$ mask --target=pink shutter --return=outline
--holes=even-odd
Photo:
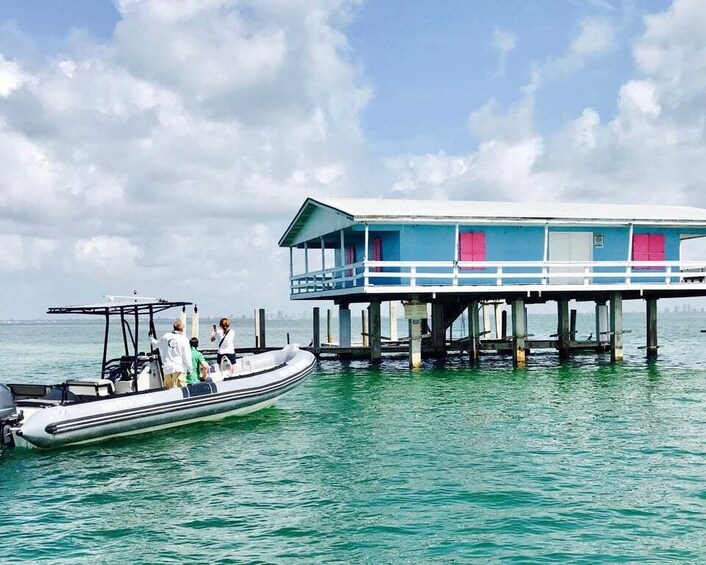
[[[486,257],[485,232],[466,232],[459,234],[459,261],[485,261]],[[471,267],[465,267],[465,269],[474,269]]]
[[[372,241],[372,261],[382,261],[382,239],[378,237],[374,237]],[[374,272],[379,272],[383,269],[380,267],[375,267],[371,269]]]
[[[666,256],[665,249],[665,235],[657,233],[658,234],[649,234],[648,247],[648,260],[653,261],[664,261]]]
[[[346,264],[351,264],[355,263],[356,259],[355,249],[355,245],[349,244],[346,248]],[[353,275],[353,269],[348,269],[345,275],[349,277]]]
[[[472,261],[485,261],[486,257],[485,232],[472,232],[473,250],[472,254],[473,256]]]
[[[651,261],[660,262],[665,261],[666,257],[665,235],[660,233],[655,233],[651,234],[635,234],[633,237],[633,261]],[[659,264],[653,267],[647,266],[639,267],[635,267],[636,270],[659,269]]]
[[[632,259],[635,261],[645,261],[649,260],[649,241],[650,237],[649,234],[633,234],[633,248]]]

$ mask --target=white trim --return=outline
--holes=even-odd
[[[321,237],[320,240],[321,244],[322,264],[322,269],[324,270],[326,269],[325,252],[325,245],[323,237]]]
[[[308,252],[308,247],[307,242],[304,242],[304,261],[305,273],[309,273]]]

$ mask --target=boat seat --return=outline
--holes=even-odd
[[[32,399],[45,397],[51,392],[51,387],[47,385],[35,384],[7,384],[8,388],[12,391],[15,400]]]
[[[93,396],[100,397],[109,396],[115,392],[113,381],[105,379],[100,379],[96,380],[74,380],[66,381],[67,390],[71,393],[81,396]]]
[[[62,405],[62,401],[57,399],[37,398],[32,399],[28,399],[18,400],[15,405],[19,408],[29,407],[38,408],[46,408],[51,407],[58,406]]]

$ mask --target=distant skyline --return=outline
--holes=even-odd
[[[309,195],[490,200],[645,203],[706,206],[706,2],[695,0],[576,0],[378,1],[140,0],[0,0],[0,319],[39,318],[52,305],[95,301],[104,294],[139,294],[197,301],[203,312],[248,314],[257,307],[298,313],[312,305],[288,301],[288,255],[276,242],[303,201]],[[686,259],[706,257],[706,247],[696,240],[684,245]]]

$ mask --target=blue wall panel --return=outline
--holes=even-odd
[[[455,245],[455,227],[451,225],[371,225],[369,229],[370,242],[375,237],[382,237],[383,261],[453,261]],[[514,226],[468,226],[460,225],[459,232],[479,231],[486,233],[486,261],[542,261],[544,254],[544,225]],[[590,232],[603,235],[603,247],[592,247],[593,261],[628,261],[629,230],[627,226],[568,227],[551,226],[549,232]],[[635,227],[634,233],[664,233],[666,241],[666,261],[679,261],[680,233],[688,230],[673,228],[645,228]],[[451,285],[450,269],[429,268],[418,268],[417,285]],[[356,261],[362,261],[364,254],[364,225],[357,225],[345,231],[345,245],[354,244],[356,248]],[[598,284],[624,282],[624,276],[610,274],[624,271],[622,267],[598,267],[595,271],[604,272],[605,276],[595,277],[593,282]],[[490,268],[479,272],[488,272],[488,277],[460,280],[459,284],[465,285],[496,284],[496,268]],[[409,278],[384,278],[371,276],[371,283],[377,285],[409,285]],[[663,282],[663,280],[642,276],[638,270],[631,279],[637,282]],[[505,282],[519,284],[539,283],[539,278],[527,278]],[[449,273],[449,278],[436,278],[424,277],[424,273]],[[518,272],[527,268],[514,268],[504,267],[504,272]],[[340,251],[336,250],[336,264],[341,265]],[[478,270],[466,270],[459,272],[477,274]],[[395,268],[385,268],[386,272],[395,271]],[[408,268],[400,268],[399,271],[408,272]]]

